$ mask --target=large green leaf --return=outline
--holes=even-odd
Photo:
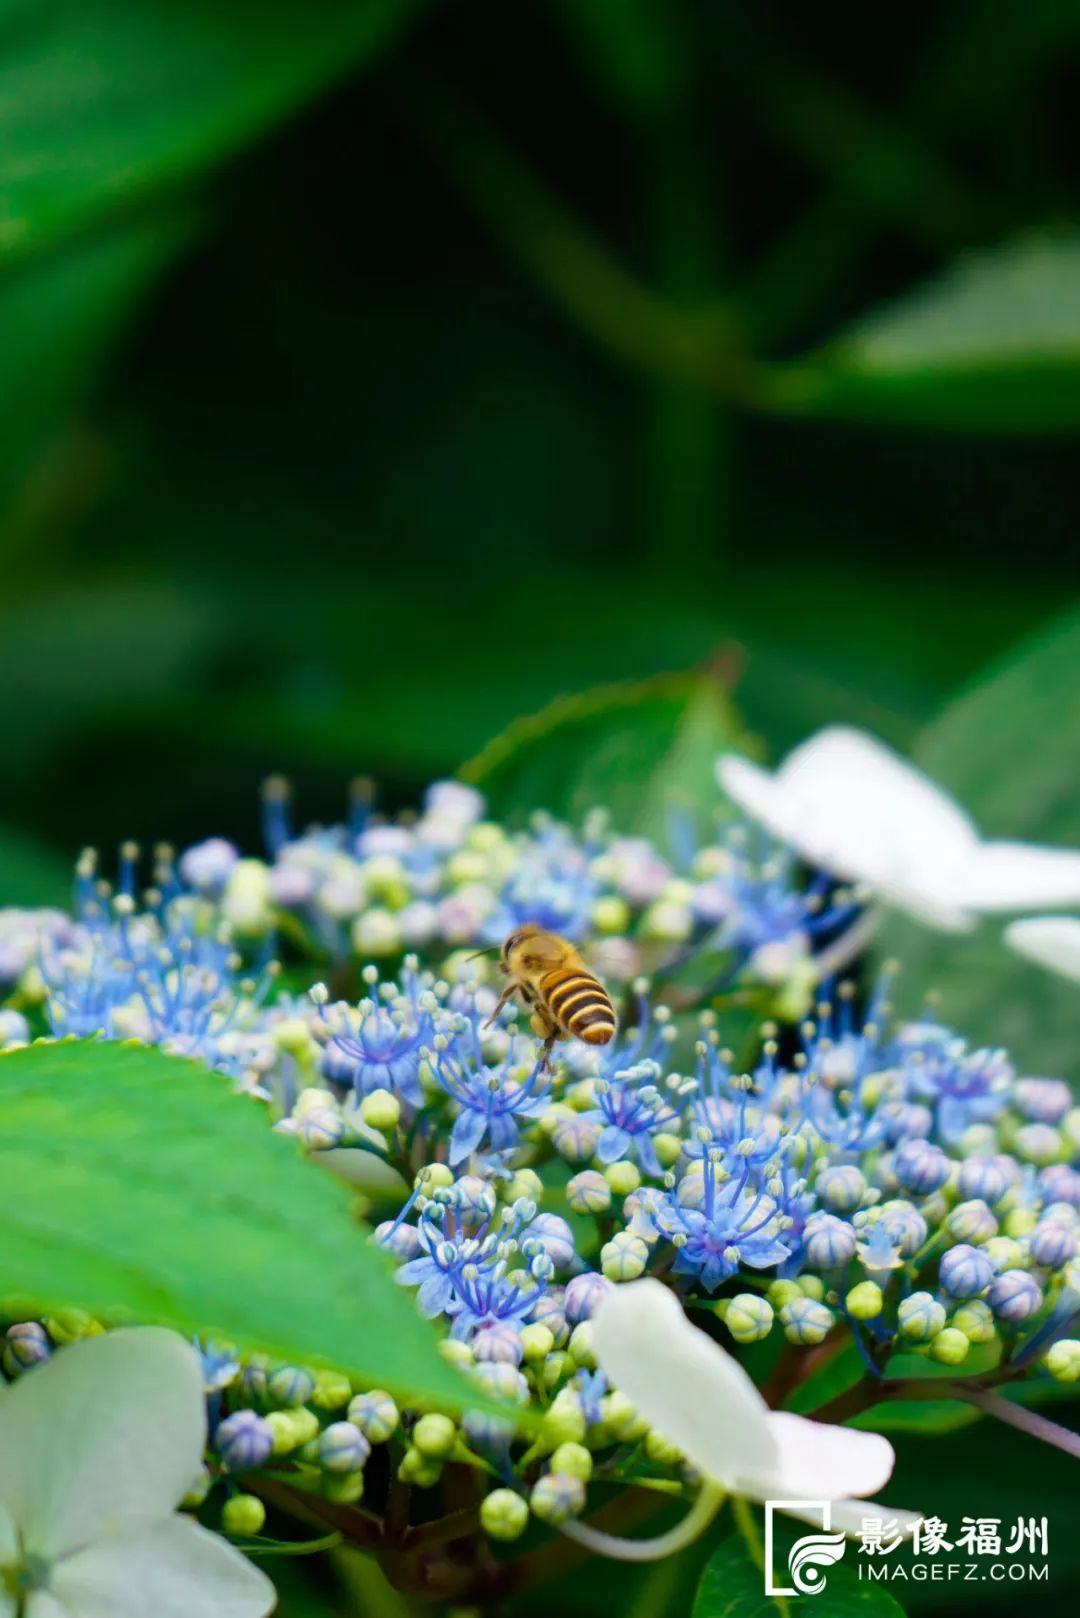
[[[1080,792],[1076,767],[1080,752],[1080,613],[1072,612],[1026,643],[969,690],[958,696],[919,738],[913,753],[918,764],[953,792],[972,813],[984,834],[1080,848]],[[941,935],[896,918],[886,929],[881,949],[903,964],[895,995],[902,1008],[914,1012],[930,990],[939,992],[941,1015],[977,1043],[1006,1045],[1027,1071],[1080,1079],[1080,987],[1022,960],[1004,945],[1002,921],[986,922],[971,936]]]
[[[9,906],[39,907],[64,904],[70,897],[73,878],[72,864],[36,838],[3,824],[0,828],[0,907]]]
[[[495,813],[520,821],[532,809],[544,809],[578,822],[591,808],[605,806],[619,832],[646,834],[666,843],[670,816],[686,816],[699,826],[708,826],[718,796],[713,767],[717,755],[723,748],[740,745],[741,731],[724,684],[714,671],[705,670],[594,689],[555,701],[539,713],[514,723],[462,769],[461,776],[485,792]]]
[[[743,1541],[735,1534],[721,1544],[705,1568],[695,1599],[692,1618],[784,1618],[785,1611],[828,1614],[828,1618],[903,1618],[903,1609],[882,1585],[861,1582],[852,1567],[841,1563],[828,1568],[823,1592],[811,1597],[784,1598],[783,1602],[765,1596],[763,1573],[752,1560]],[[776,1568],[778,1583],[787,1584],[783,1565]],[[853,1545],[847,1547],[848,1562],[854,1564],[857,1553]]]
[[[434,1332],[415,1310],[412,1294],[394,1284],[388,1263],[349,1214],[347,1193],[320,1169],[302,1159],[293,1142],[272,1132],[259,1104],[232,1093],[226,1081],[197,1064],[145,1047],[83,1041],[38,1044],[0,1056],[0,1146],[2,1285],[7,1311],[70,1305],[208,1333],[292,1359],[335,1365],[355,1377],[410,1395],[460,1406],[468,1388],[439,1356]]]
[[[993,431],[1080,430],[1080,235],[1025,239],[965,258],[936,279],[859,321],[832,343],[765,379],[764,402],[792,414]]]
[[[0,256],[25,252],[116,205],[125,205],[228,154],[378,49],[418,8],[418,0],[356,0],[355,4],[294,0],[232,0],[224,6],[211,0],[0,0],[0,105],[4,110],[4,138],[0,160]]]

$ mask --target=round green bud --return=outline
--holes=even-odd
[[[1006,1236],[995,1236],[982,1243],[982,1249],[992,1261],[999,1273],[1007,1269],[1025,1268],[1026,1256],[1024,1250],[1018,1242]]]
[[[294,1422],[294,1412],[287,1410],[276,1410],[270,1412],[265,1418],[271,1430],[273,1445],[272,1453],[279,1456],[286,1454],[300,1447],[302,1443],[306,1442],[309,1435],[301,1435]]]
[[[401,1480],[421,1488],[432,1488],[439,1480],[442,1470],[441,1463],[425,1457],[414,1447],[410,1446],[406,1451],[399,1465],[398,1474]]]
[[[364,1491],[364,1478],[362,1472],[340,1473],[326,1472],[321,1479],[322,1494],[327,1500],[337,1504],[355,1504],[362,1498]]]
[[[449,1457],[455,1446],[457,1438],[457,1430],[453,1421],[447,1416],[436,1413],[430,1413],[421,1417],[413,1427],[411,1437],[413,1446],[425,1459],[441,1461]]]
[[[207,1467],[203,1464],[181,1502],[181,1506],[185,1509],[191,1511],[197,1510],[204,1502],[208,1496],[213,1485],[213,1479]]]
[[[799,1284],[803,1296],[819,1303],[823,1302],[825,1297],[825,1285],[820,1276],[807,1273],[800,1277]]]
[[[580,1443],[584,1438],[586,1430],[586,1420],[579,1403],[567,1403],[561,1408],[555,1408],[564,1395],[558,1394],[552,1406],[540,1421],[537,1439],[543,1450],[553,1451],[566,1442]]]
[[[992,1310],[984,1300],[974,1299],[964,1303],[954,1312],[950,1325],[963,1332],[971,1343],[982,1345],[994,1341],[996,1334],[996,1326]]]
[[[440,1189],[447,1189],[454,1183],[454,1174],[446,1164],[438,1163],[432,1163],[421,1168],[415,1178],[415,1185],[420,1188],[429,1192]]]
[[[104,1327],[85,1311],[77,1308],[63,1308],[44,1318],[43,1323],[53,1342],[60,1346],[65,1346],[78,1339],[102,1334]]]
[[[352,1389],[348,1378],[336,1371],[318,1371],[315,1375],[315,1387],[310,1402],[319,1410],[329,1412],[343,1408],[348,1405],[352,1396]]]
[[[667,1466],[677,1466],[682,1459],[681,1453],[675,1445],[651,1428],[645,1437],[644,1446],[648,1459],[656,1464]]]
[[[620,1282],[637,1280],[644,1272],[649,1260],[649,1249],[645,1242],[628,1231],[621,1231],[602,1247],[600,1256],[602,1273],[608,1280]]]
[[[1030,1235],[1038,1223],[1038,1217],[1033,1211],[1027,1208],[1018,1207],[1010,1211],[1004,1220],[1004,1232],[1006,1236],[1015,1240]]]
[[[545,1188],[538,1175],[531,1169],[524,1167],[518,1169],[511,1179],[501,1184],[500,1191],[500,1198],[507,1206],[524,1197],[539,1204],[542,1202]]]
[[[294,1432],[297,1436],[297,1443],[301,1445],[318,1436],[320,1429],[318,1417],[314,1412],[306,1408],[292,1409],[286,1413],[290,1418]]]
[[[771,1283],[767,1290],[767,1299],[774,1309],[778,1309],[797,1298],[803,1296],[801,1286],[797,1281],[789,1280],[778,1280]]]
[[[437,1347],[442,1358],[450,1364],[463,1369],[472,1365],[474,1361],[474,1354],[469,1345],[459,1340],[450,1338],[442,1338]]]
[[[683,1145],[681,1138],[673,1134],[662,1132],[653,1137],[653,1144],[656,1155],[663,1168],[671,1168],[679,1158]]]
[[[576,1369],[572,1358],[567,1350],[555,1350],[547,1356],[542,1369],[542,1377],[544,1386],[549,1389],[553,1388],[566,1377],[572,1374]]]
[[[630,925],[631,915],[627,902],[618,896],[610,895],[598,899],[592,908],[592,924],[596,931],[603,934],[621,935],[625,933]]]
[[[735,1341],[746,1344],[762,1340],[768,1336],[774,1323],[774,1311],[767,1299],[752,1293],[741,1293],[728,1300],[722,1319]],[[720,1314],[720,1304],[715,1306],[715,1313]]]
[[[570,1355],[576,1365],[587,1370],[595,1370],[597,1364],[593,1344],[593,1326],[591,1321],[587,1320],[579,1323],[571,1335],[568,1347]]]
[[[604,1177],[615,1196],[627,1196],[640,1187],[641,1175],[636,1165],[626,1160],[610,1164],[604,1171]]]
[[[226,1534],[235,1537],[250,1537],[260,1534],[266,1520],[266,1511],[263,1502],[256,1496],[249,1494],[236,1494],[226,1501],[222,1510],[222,1526]]]
[[[1061,1339],[1050,1347],[1043,1359],[1043,1363],[1052,1377],[1059,1382],[1068,1383],[1080,1380],[1080,1341],[1073,1339]]]
[[[356,1396],[350,1401],[347,1412],[347,1419],[355,1425],[372,1444],[386,1442],[396,1430],[400,1419],[398,1409],[394,1400],[385,1390],[375,1389]]]
[[[520,1333],[524,1362],[529,1363],[543,1362],[553,1349],[555,1341],[554,1336],[548,1327],[538,1322],[523,1327]]]
[[[552,1472],[580,1478],[583,1482],[588,1482],[593,1472],[593,1459],[589,1450],[581,1444],[569,1442],[560,1445],[551,1455],[550,1466]]]
[[[586,1495],[585,1484],[580,1478],[550,1471],[538,1480],[530,1493],[530,1506],[533,1514],[546,1523],[558,1524],[579,1513],[584,1507]]]
[[[384,1134],[395,1129],[400,1119],[401,1111],[400,1103],[390,1091],[379,1088],[369,1093],[363,1100],[359,1108],[362,1121],[371,1128]]]
[[[585,1170],[576,1174],[568,1181],[566,1189],[567,1200],[572,1210],[580,1214],[591,1215],[604,1213],[610,1208],[612,1199],[611,1189],[603,1174],[595,1170]]]
[[[908,1342],[923,1343],[931,1341],[946,1327],[946,1308],[929,1292],[921,1291],[911,1294],[898,1305],[898,1327],[900,1335]]]
[[[604,1396],[601,1402],[601,1414],[604,1425],[618,1442],[632,1442],[644,1437],[648,1430],[648,1425],[623,1393],[616,1391]]]
[[[282,1366],[271,1374],[268,1384],[268,1397],[277,1407],[290,1408],[303,1406],[313,1395],[315,1388],[315,1379],[309,1371],[300,1367],[292,1366]]]
[[[882,1290],[877,1283],[869,1281],[860,1282],[848,1292],[845,1299],[845,1305],[848,1312],[855,1319],[865,1321],[874,1319],[881,1314],[884,1302]]]
[[[278,1048],[295,1057],[302,1058],[313,1052],[317,1047],[307,1023],[300,1017],[289,1017],[281,1020],[271,1030],[273,1038]]]
[[[950,1366],[960,1365],[967,1356],[971,1342],[964,1332],[951,1325],[940,1332],[930,1341],[929,1350],[931,1358],[940,1363]]]
[[[507,1542],[518,1539],[526,1528],[529,1518],[529,1508],[527,1502],[513,1490],[506,1488],[496,1488],[486,1495],[480,1509],[481,1526],[490,1537],[496,1540]]]

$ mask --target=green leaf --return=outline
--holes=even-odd
[[[438,1353],[434,1330],[416,1312],[412,1293],[394,1283],[388,1262],[349,1213],[349,1195],[328,1175],[301,1157],[292,1141],[271,1131],[261,1104],[233,1093],[227,1082],[199,1065],[150,1048],[85,1041],[38,1044],[0,1056],[0,1176],[5,1192],[0,1220],[5,1298],[35,1312],[65,1305],[206,1333],[304,1363],[328,1364],[394,1392],[455,1405],[478,1403]]]
[[[828,1618],[903,1618],[903,1610],[884,1586],[860,1582],[853,1568],[856,1550],[850,1543],[846,1553],[849,1566],[842,1562],[827,1569],[824,1595],[777,1599],[765,1596],[763,1573],[752,1560],[743,1541],[734,1534],[722,1543],[705,1568],[694,1602],[692,1618],[784,1618],[788,1611],[828,1614]],[[787,1584],[783,1566],[777,1567],[777,1582]]]
[[[461,778],[485,791],[494,813],[519,821],[534,809],[544,809],[577,823],[594,807],[606,805],[618,832],[654,836],[662,847],[668,840],[671,817],[686,816],[696,825],[708,827],[719,797],[713,766],[721,749],[746,745],[726,688],[716,672],[705,670],[592,689],[577,696],[559,698],[535,715],[516,721],[461,770]]]
[[[862,319],[831,344],[765,379],[764,403],[791,414],[995,432],[1076,431],[1080,426],[1080,235],[1022,239],[963,259],[936,279]]]
[[[351,4],[293,0],[232,0],[226,5],[199,0],[0,0],[0,104],[4,109],[4,138],[0,169],[0,257],[32,250],[109,209],[131,203],[232,153],[328,83],[377,51],[418,9],[417,0],[361,0]]]
[[[914,760],[970,810],[983,835],[1080,848],[1080,794],[1077,790],[1076,761],[1080,747],[1080,613],[1073,611],[1027,642],[946,707],[940,718],[916,740]],[[900,1007],[915,1012],[929,991],[939,992],[941,1016],[978,1044],[1004,1045],[1027,1071],[1078,1078],[1076,1031],[1080,1007],[1080,987],[1020,958],[1003,943],[1003,920],[986,921],[973,935],[941,935],[895,917],[885,929],[880,950],[903,963],[895,994]]]

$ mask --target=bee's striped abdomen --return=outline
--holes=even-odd
[[[545,1003],[557,1023],[568,1035],[596,1045],[607,1044],[616,1032],[616,1018],[610,998],[598,980],[581,969],[563,968],[550,973],[541,980],[540,989]]]

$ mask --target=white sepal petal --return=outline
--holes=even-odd
[[[201,1365],[194,1349],[176,1334],[154,1327],[113,1332],[75,1343],[21,1378],[0,1399],[0,1495],[19,1525],[25,1551],[49,1561],[89,1541],[112,1522],[133,1513],[166,1515],[174,1510],[198,1470],[204,1448],[206,1424]]]
[[[1065,977],[1080,982],[1080,918],[1064,916],[1028,917],[1010,924],[1005,933],[1006,942],[1021,955]]]
[[[270,1580],[228,1542],[179,1515],[160,1519],[129,1520],[54,1567],[50,1584],[69,1618],[191,1618],[264,1618],[274,1607],[277,1592]]]
[[[895,1531],[905,1538],[910,1536],[916,1524],[923,1519],[924,1513],[916,1512],[892,1507],[885,1503],[854,1499],[833,1502],[831,1510],[832,1527],[841,1530],[853,1537],[859,1536],[870,1521],[882,1521],[895,1524]],[[811,1514],[792,1511],[791,1516],[816,1523],[818,1519]]]
[[[966,874],[963,898],[972,909],[988,912],[1036,908],[1042,906],[1061,906],[1080,903],[1080,852],[1013,841],[994,841],[980,845]]]
[[[886,1484],[896,1463],[893,1447],[883,1435],[850,1427],[816,1422],[790,1412],[772,1412],[767,1419],[780,1456],[777,1471],[768,1477],[758,1474],[757,1485],[768,1489],[765,1498],[838,1500],[874,1494]]]
[[[722,1347],[688,1321],[677,1298],[660,1281],[649,1279],[617,1285],[602,1301],[593,1319],[593,1343],[598,1362],[613,1385],[626,1395],[643,1418],[674,1445],[707,1476],[729,1488],[737,1478],[775,1470],[780,1458],[769,1426],[767,1405],[746,1372]]]

